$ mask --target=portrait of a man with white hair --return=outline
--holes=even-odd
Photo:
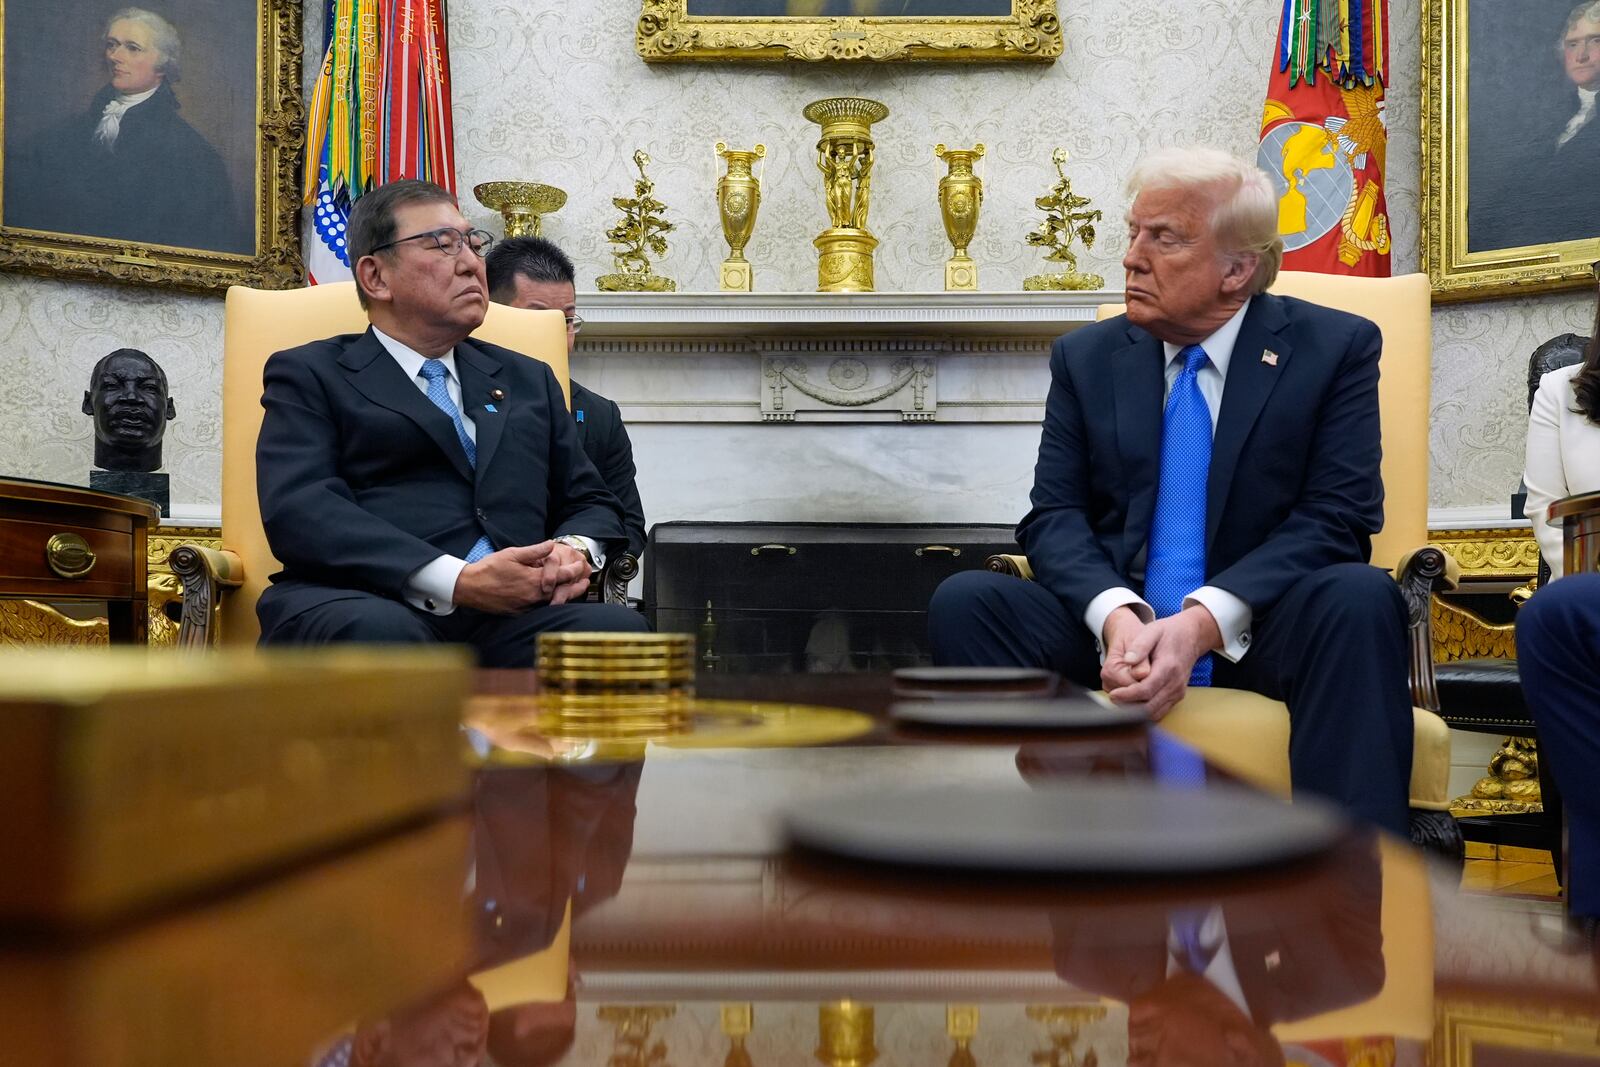
[[[19,143],[8,137],[3,194],[3,220],[7,227],[225,252],[250,253],[254,247],[247,205],[237,202],[222,155],[185,117],[175,85],[180,81],[185,47],[181,28],[156,11],[131,6],[120,8],[95,25],[106,81],[84,108],[55,121]],[[33,104],[18,100],[17,81],[8,69],[6,111],[9,126],[19,109]],[[71,107],[46,94],[29,93],[45,106]]]

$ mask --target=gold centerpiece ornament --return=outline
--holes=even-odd
[[[612,253],[617,272],[599,276],[596,281],[597,290],[613,292],[669,292],[677,289],[675,280],[653,273],[650,255],[664,256],[668,246],[664,235],[675,228],[664,217],[666,205],[653,196],[654,183],[645,172],[651,158],[642,150],[633,152],[633,160],[639,171],[632,198],[613,198],[613,204],[624,213],[621,221],[606,233],[607,240],[621,249]]]
[[[732,150],[723,142],[716,142],[715,152],[727,161],[727,172],[717,183],[716,194],[722,228],[731,253],[721,264],[720,287],[723,291],[753,291],[753,268],[744,255],[744,249],[752,235],[760,202],[760,183],[752,172],[753,161],[764,157],[766,149],[763,144],[756,144],[752,150]]]
[[[945,272],[945,290],[950,291],[973,291],[978,290],[976,264],[968,255],[968,247],[973,238],[983,197],[982,180],[974,174],[975,160],[982,158],[987,148],[980,141],[971,150],[949,149],[942,143],[935,146],[934,155],[947,162],[948,174],[940,180],[938,190],[941,215],[945,230],[954,250],[952,257],[947,260]]]
[[[542,218],[559,210],[566,202],[568,194],[559,188],[539,183],[520,181],[496,181],[483,183],[474,187],[474,196],[485,206],[500,213],[504,221],[504,235],[508,238],[531,236],[542,236]]]
[[[825,204],[832,225],[813,241],[819,252],[819,292],[874,292],[874,251],[879,241],[866,230],[875,147],[870,132],[871,125],[886,118],[890,110],[880,102],[856,97],[839,97],[815,101],[804,108],[804,118],[821,125],[821,137],[817,145],[817,164],[823,176]]]
[[[1106,282],[1102,276],[1077,272],[1076,256],[1070,248],[1074,240],[1081,241],[1085,250],[1091,250],[1097,233],[1093,224],[1101,220],[1102,211],[1089,208],[1090,199],[1073,193],[1064,166],[1069,157],[1065,149],[1057,147],[1051,156],[1059,177],[1049,195],[1035,199],[1036,206],[1046,212],[1046,218],[1025,238],[1028,244],[1050,248],[1047,261],[1066,264],[1066,271],[1029,276],[1024,282],[1024,290],[1086,290],[1103,288]]]

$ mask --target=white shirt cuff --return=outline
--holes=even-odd
[[[455,609],[453,594],[460,574],[467,564],[463,559],[448,555],[442,555],[412,572],[402,591],[407,602],[416,609],[437,615],[450,615]]]
[[[605,566],[606,558],[602,545],[590,537],[578,534],[567,535],[580,542],[587,548],[590,556],[594,562],[593,566],[596,571],[602,570]]]
[[[1183,607],[1199,604],[1212,614],[1222,636],[1223,644],[1220,654],[1229,661],[1238,662],[1248,651],[1251,640],[1250,629],[1254,615],[1248,604],[1235,595],[1219,588],[1207,585],[1199,588],[1184,598]]]
[[[1106,653],[1104,645],[1104,626],[1109,615],[1117,608],[1125,605],[1131,607],[1137,616],[1148,625],[1155,617],[1153,609],[1132,590],[1125,587],[1113,587],[1102,592],[1092,599],[1084,612],[1084,622],[1094,638],[1097,651],[1103,665]]]

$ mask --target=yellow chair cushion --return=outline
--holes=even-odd
[[[1290,720],[1285,704],[1249,691],[1219,688],[1190,688],[1181,702],[1161,721],[1160,727],[1194,747],[1221,768],[1254,785],[1285,797],[1290,794],[1289,742]],[[1436,715],[1422,708],[1414,708],[1414,744],[1410,791],[1410,807],[1428,810],[1447,810],[1450,743],[1448,726]]]

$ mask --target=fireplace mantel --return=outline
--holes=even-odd
[[[1098,305],[1123,301],[1120,289],[1074,292],[797,293],[582,293],[577,302],[584,322],[583,340],[685,338],[717,339],[766,334],[844,336],[908,334],[971,337],[1053,337],[1093,320]]]

